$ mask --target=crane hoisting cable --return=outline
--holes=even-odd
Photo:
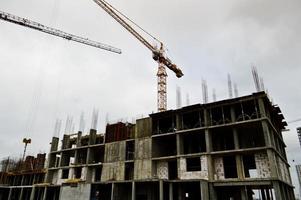
[[[139,28],[146,33],[151,36],[154,40],[159,41],[154,37],[147,32],[111,5],[104,0],[94,0],[95,4],[96,3],[103,9],[121,25],[133,35],[137,39],[152,52],[153,58],[158,64],[157,80],[158,94],[157,102],[158,104],[158,112],[165,111],[167,108],[167,94],[166,96],[167,88],[167,84],[166,80],[167,74],[165,68],[165,66],[174,72],[178,78],[182,77],[183,75],[182,71],[166,56],[164,50],[164,46],[162,42],[160,42],[160,48],[152,45],[140,34],[132,27],[125,21],[127,20],[135,24]]]
[[[39,23],[23,18],[7,13],[0,11],[0,19],[4,20],[5,21],[17,24],[26,27],[46,33],[52,35],[57,36],[62,38],[80,43],[94,47],[116,53],[121,54],[121,50],[115,47],[109,45],[94,41],[88,39],[61,31],[60,30],[45,26]]]

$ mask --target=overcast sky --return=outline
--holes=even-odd
[[[157,64],[151,59],[151,52],[142,45],[91,0],[25,0],[0,0],[0,10],[33,20],[58,29],[121,48],[124,53],[120,55],[61,39],[0,20],[0,134],[0,157],[21,155],[23,150],[22,138],[29,137],[33,139],[28,148],[28,153],[48,152],[56,118],[66,120],[67,115],[73,116],[77,131],[80,114],[84,111],[88,130],[91,123],[92,108],[98,108],[100,112],[99,128],[103,132],[106,116],[112,121],[121,119],[130,121],[134,118],[156,111],[156,76]],[[215,88],[218,100],[227,98],[227,73],[231,74],[233,81],[237,83],[239,95],[248,95],[255,91],[251,71],[251,64],[256,65],[260,75],[264,78],[265,85],[274,103],[279,105],[288,121],[301,117],[300,103],[301,99],[300,87],[301,61],[301,25],[301,1],[297,0],[282,1],[274,0],[229,0],[225,1],[207,0],[135,0],[127,1],[109,0],[112,4],[166,44],[169,56],[184,72],[184,77],[179,79],[168,70],[168,109],[176,108],[176,85],[181,87],[184,106],[187,93],[191,104],[201,103],[201,78],[207,80],[210,100],[212,100],[212,89]],[[288,125],[290,131],[284,133],[289,162],[294,170],[296,164],[301,164],[300,147],[297,140],[296,127],[301,126],[301,122]],[[296,173],[292,171],[293,180],[296,185]]]

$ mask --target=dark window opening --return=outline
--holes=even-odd
[[[225,156],[227,157],[223,157],[224,170],[225,178],[236,178],[238,177],[237,173],[237,169],[235,156]]]
[[[152,143],[152,156],[154,157],[158,157],[173,156],[177,154],[176,141],[176,135],[167,135],[169,136],[164,136],[153,138]]]
[[[90,155],[89,164],[95,164],[102,163],[104,160],[104,146],[99,146],[101,147],[94,147],[90,149]]]
[[[182,115],[183,125],[182,129],[188,129],[197,128],[203,126],[202,123],[202,116],[201,116],[202,114],[198,111],[194,112],[186,113]]]
[[[82,168],[80,167],[76,167],[78,168],[74,168],[74,174],[76,179],[80,179],[81,178]]]
[[[261,123],[251,123],[253,124],[249,124],[246,126],[242,125],[244,126],[237,127],[237,131],[239,140],[239,144],[240,148],[246,148],[261,147],[265,145],[263,129]]]
[[[257,177],[257,173],[255,159],[254,155],[243,155],[243,159],[244,173],[246,178],[255,178]]]
[[[195,157],[193,158],[186,158],[186,165],[187,171],[201,171],[201,161],[199,157]]]
[[[89,143],[89,137],[86,136],[86,137],[81,138],[81,146],[87,146]]]
[[[80,149],[82,150],[78,150],[77,153],[77,160],[76,164],[86,164],[87,154],[87,149]]]
[[[212,129],[212,135],[213,151],[219,151],[230,150],[234,149],[234,139],[233,135],[232,128],[226,127],[222,127],[224,128],[220,128]]]
[[[134,159],[135,147],[135,142],[133,141],[127,141],[126,144],[126,160],[132,160]]]
[[[178,183],[173,183],[173,199],[176,200],[198,200],[202,199],[203,200],[201,197],[200,182],[180,182]]]
[[[95,170],[95,174],[94,181],[97,182],[101,181],[102,167],[103,166],[98,166],[100,167],[96,167]]]
[[[169,161],[168,164],[168,172],[169,180],[174,180],[178,178],[177,169],[177,161],[175,160],[173,161]]]
[[[67,151],[62,153],[61,164],[61,166],[69,166],[70,163],[73,163],[74,165],[74,158],[75,154],[74,150],[72,151]]]
[[[47,187],[46,198],[46,200],[59,200],[60,188],[61,187]]]
[[[187,134],[183,134],[182,136],[183,140],[184,154],[190,154],[195,153],[206,152],[206,148],[205,133],[204,131],[198,132],[200,131],[196,132],[195,132]]]
[[[225,125],[227,123],[231,123],[232,122],[231,111],[231,106],[224,106],[223,109],[224,121]]]
[[[223,114],[222,107],[218,107],[210,109],[210,118],[211,122],[210,125],[216,125],[223,124],[224,122],[223,118]]]
[[[153,127],[154,127],[153,132],[155,134],[159,134],[173,132],[175,131],[175,117],[173,116],[169,116],[171,117],[167,117],[154,120]]]
[[[102,135],[97,135],[95,144],[100,144],[104,143],[104,136]]]
[[[62,172],[62,179],[68,179],[69,173],[69,169],[63,169]]]
[[[242,104],[240,103],[235,104],[233,105],[235,116],[235,121],[242,121],[244,120],[243,111]]]
[[[130,163],[125,163],[125,180],[133,180],[134,178],[134,163],[132,162]]]
[[[253,100],[248,100],[250,101],[246,101],[242,102],[243,111],[244,115],[244,120],[247,120],[259,118],[259,110],[258,106],[257,101]]]
[[[111,199],[112,188],[112,184],[110,183],[106,183],[108,184],[92,184],[91,187],[91,191],[90,195],[91,193],[90,199],[101,199],[101,200],[103,199],[107,200],[105,199]]]

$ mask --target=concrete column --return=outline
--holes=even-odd
[[[79,147],[81,146],[81,139],[82,133],[80,130],[77,134],[77,141],[76,146]]]
[[[159,180],[159,200],[163,200],[164,197],[163,192],[164,192],[163,185],[163,180]]]
[[[57,137],[53,137],[52,139],[50,152],[57,151],[58,149],[59,138]]]
[[[273,186],[275,194],[275,200],[283,200],[286,198],[283,198],[283,193],[282,195],[281,187],[279,183],[279,181],[273,181]]]
[[[47,194],[47,187],[45,187],[44,190],[43,196],[43,200],[46,200]]]
[[[171,181],[169,184],[169,200],[173,200],[173,184]]]
[[[202,181],[200,181],[200,185],[201,197],[202,200],[210,199],[209,197],[209,193],[208,182]]]
[[[242,188],[241,186],[241,200],[248,200],[246,188],[244,185]]]
[[[23,188],[22,186],[21,191],[19,196],[19,200],[22,200],[23,192]]]
[[[132,193],[131,200],[136,200],[136,192],[135,183],[133,180],[132,185]]]
[[[265,146],[270,147],[272,146],[271,139],[271,135],[268,127],[267,120],[266,122],[265,120],[261,122],[262,124],[263,131],[265,143]]]
[[[272,178],[276,178],[279,177],[278,168],[277,164],[279,163],[276,160],[275,154],[271,149],[267,149],[267,154],[270,165],[271,171],[271,176]]]
[[[177,151],[177,155],[183,154],[183,143],[181,139],[181,137],[178,133],[176,136],[176,141]]]
[[[264,102],[262,98],[260,98],[259,100],[258,98],[258,103],[260,115],[262,117],[267,117],[268,112],[267,114],[266,112]]]
[[[176,116],[176,126],[175,126],[177,130],[181,130],[183,126],[183,122],[182,118],[178,113]]]
[[[260,189],[261,191],[262,200],[267,200],[265,192],[265,189]]]
[[[233,130],[234,145],[235,149],[239,149],[240,148],[239,144],[239,140],[238,133],[236,128],[231,129]]]
[[[217,195],[215,190],[213,186],[213,183],[208,183],[209,185],[209,194],[210,200],[217,200]]]
[[[270,189],[265,189],[266,193],[267,200],[271,200],[270,191]]]
[[[242,159],[241,155],[235,155],[237,169],[237,173],[238,177],[240,180],[244,179],[244,173]]]
[[[30,200],[34,200],[35,191],[35,187],[33,185],[30,197]]]
[[[112,183],[111,192],[111,200],[114,200],[114,183]]]
[[[12,188],[10,186],[9,191],[8,200],[11,200],[12,192]]]
[[[205,138],[206,148],[206,152],[209,153],[212,151],[212,140],[211,135],[209,131],[209,129],[205,129]]]

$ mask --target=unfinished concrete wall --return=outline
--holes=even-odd
[[[151,151],[152,147],[151,146],[151,138],[142,138],[140,139],[136,139],[135,145],[135,149],[134,174],[134,179],[136,180],[147,179],[151,179],[152,177],[152,170]]]
[[[285,182],[286,182],[291,184],[291,180],[289,174],[288,167],[278,156],[277,159],[278,167],[279,171],[278,169],[279,174],[279,178]]]
[[[60,192],[60,199],[67,200],[79,200],[90,199],[90,196],[91,184],[82,184],[78,183],[76,187],[72,186],[62,186]]]
[[[178,171],[178,175],[179,179],[185,180],[194,179],[203,179],[208,180],[208,171],[207,162],[207,158],[206,156],[202,156],[200,157],[201,171],[187,171],[187,167],[186,158],[180,158],[178,163],[179,163]]]
[[[216,157],[218,158],[214,158],[214,179],[217,180],[221,180],[225,179],[224,167],[223,162],[223,158],[221,157]]]
[[[255,160],[256,166],[258,177],[259,178],[267,178],[271,177],[271,170],[270,165],[267,154],[265,153],[257,153],[259,154],[255,154]]]
[[[135,134],[135,138],[151,137],[149,136],[151,136],[152,126],[152,122],[150,117],[146,118],[140,119],[136,121]]]
[[[135,170],[134,171],[134,179],[136,180],[147,179],[151,179],[152,177],[152,161],[148,159],[145,159],[141,160],[135,160],[134,163]]]
[[[125,149],[126,143],[125,141],[121,141],[119,142],[107,143],[105,146],[105,151],[104,162],[107,163],[111,162],[124,161],[125,159]]]
[[[114,180],[119,181],[124,180],[125,173],[125,166],[124,162],[115,162],[111,163],[104,163],[103,166],[102,171],[103,171],[101,175],[101,181],[110,181]]]

